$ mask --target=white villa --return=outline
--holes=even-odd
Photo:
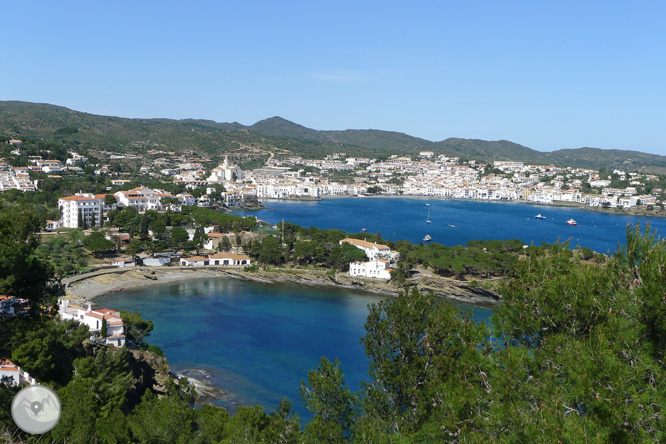
[[[391,279],[390,272],[393,270],[389,267],[390,263],[388,260],[380,259],[364,262],[354,262],[350,263],[349,275],[353,277],[362,277],[382,279]]]
[[[69,300],[59,299],[58,302],[60,318],[63,320],[75,320],[88,326],[92,337],[97,337],[101,331],[103,320],[106,320],[107,330],[107,335],[105,339],[105,344],[120,347],[125,346],[125,336],[123,322],[118,311],[113,310],[106,308],[98,308],[93,310],[89,303],[86,309],[77,305],[70,304]]]
[[[74,195],[58,199],[58,205],[61,216],[60,222],[63,227],[70,228],[78,228],[79,214],[84,218],[87,226],[90,226],[94,218],[95,225],[99,226],[103,213],[105,194],[78,193]]]
[[[251,262],[249,256],[242,254],[237,254],[221,252],[222,253],[211,254],[207,256],[195,256],[187,258],[180,258],[180,265],[189,267],[200,266],[249,266]]]
[[[379,244],[363,240],[348,238],[346,238],[339,241],[340,245],[347,243],[351,244],[364,251],[369,260],[384,259],[395,262],[399,257],[399,251],[391,250],[387,245]]]

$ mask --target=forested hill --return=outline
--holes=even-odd
[[[666,157],[633,151],[586,148],[557,150],[552,152],[541,152],[506,140],[494,141],[453,138],[434,142],[397,132],[377,130],[350,130],[321,131],[308,128],[279,117],[272,117],[248,126],[237,123],[220,123],[208,120],[136,119],[94,115],[52,105],[13,101],[0,101],[0,138],[14,138],[60,142],[69,146],[127,152],[138,152],[152,148],[174,151],[191,150],[216,156],[243,146],[248,146],[268,150],[283,149],[295,154],[313,158],[336,152],[345,152],[352,156],[383,157],[393,154],[408,154],[426,150],[440,154],[483,161],[510,160],[541,164],[554,164],[564,166],[620,168],[631,171],[666,173]]]

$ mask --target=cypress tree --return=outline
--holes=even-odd
[[[107,325],[106,318],[102,318],[102,323],[100,331],[100,335],[102,338],[106,338],[108,333],[107,329]]]

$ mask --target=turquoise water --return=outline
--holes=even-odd
[[[407,240],[418,244],[426,234],[432,235],[432,241],[450,246],[466,244],[469,240],[510,239],[516,238],[528,244],[552,243],[558,240],[569,240],[572,246],[579,245],[603,253],[616,250],[618,245],[625,242],[625,230],[627,223],[641,222],[643,226],[651,219],[632,216],[609,214],[573,208],[515,203],[413,198],[331,198],[316,202],[272,201],[263,202],[267,209],[250,211],[239,210],[236,214],[251,214],[274,225],[282,220],[307,227],[313,226],[326,229],[336,228],[349,232],[360,232],[363,228],[372,233],[380,232],[385,239],[396,240]],[[666,233],[666,218],[656,218],[650,221],[659,234]],[[568,226],[565,221],[573,217],[578,222],[579,226]],[[431,225],[426,223],[428,208],[425,203],[430,203],[430,213]],[[537,213],[547,216],[546,220],[533,219]]]
[[[358,390],[362,379],[367,380],[368,362],[359,339],[365,334],[364,325],[368,312],[367,305],[382,300],[379,296],[336,289],[327,289],[288,285],[267,285],[230,279],[198,279],[107,295],[95,300],[100,305],[139,313],[156,324],[148,341],[163,349],[174,372],[192,369],[205,369],[212,383],[229,393],[219,404],[232,410],[237,406],[259,404],[272,411],[284,395],[292,400],[301,418],[310,418],[301,402],[298,390],[302,379],[307,379],[308,370],[316,368],[320,357],[339,358],[348,384],[352,390]],[[474,315],[479,319],[487,320],[492,310],[474,309]]]

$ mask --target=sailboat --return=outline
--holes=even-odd
[[[428,214],[426,222],[428,223],[432,223],[431,222],[429,214],[429,211],[430,207],[429,209],[430,204],[426,204],[427,207],[428,205]]]

